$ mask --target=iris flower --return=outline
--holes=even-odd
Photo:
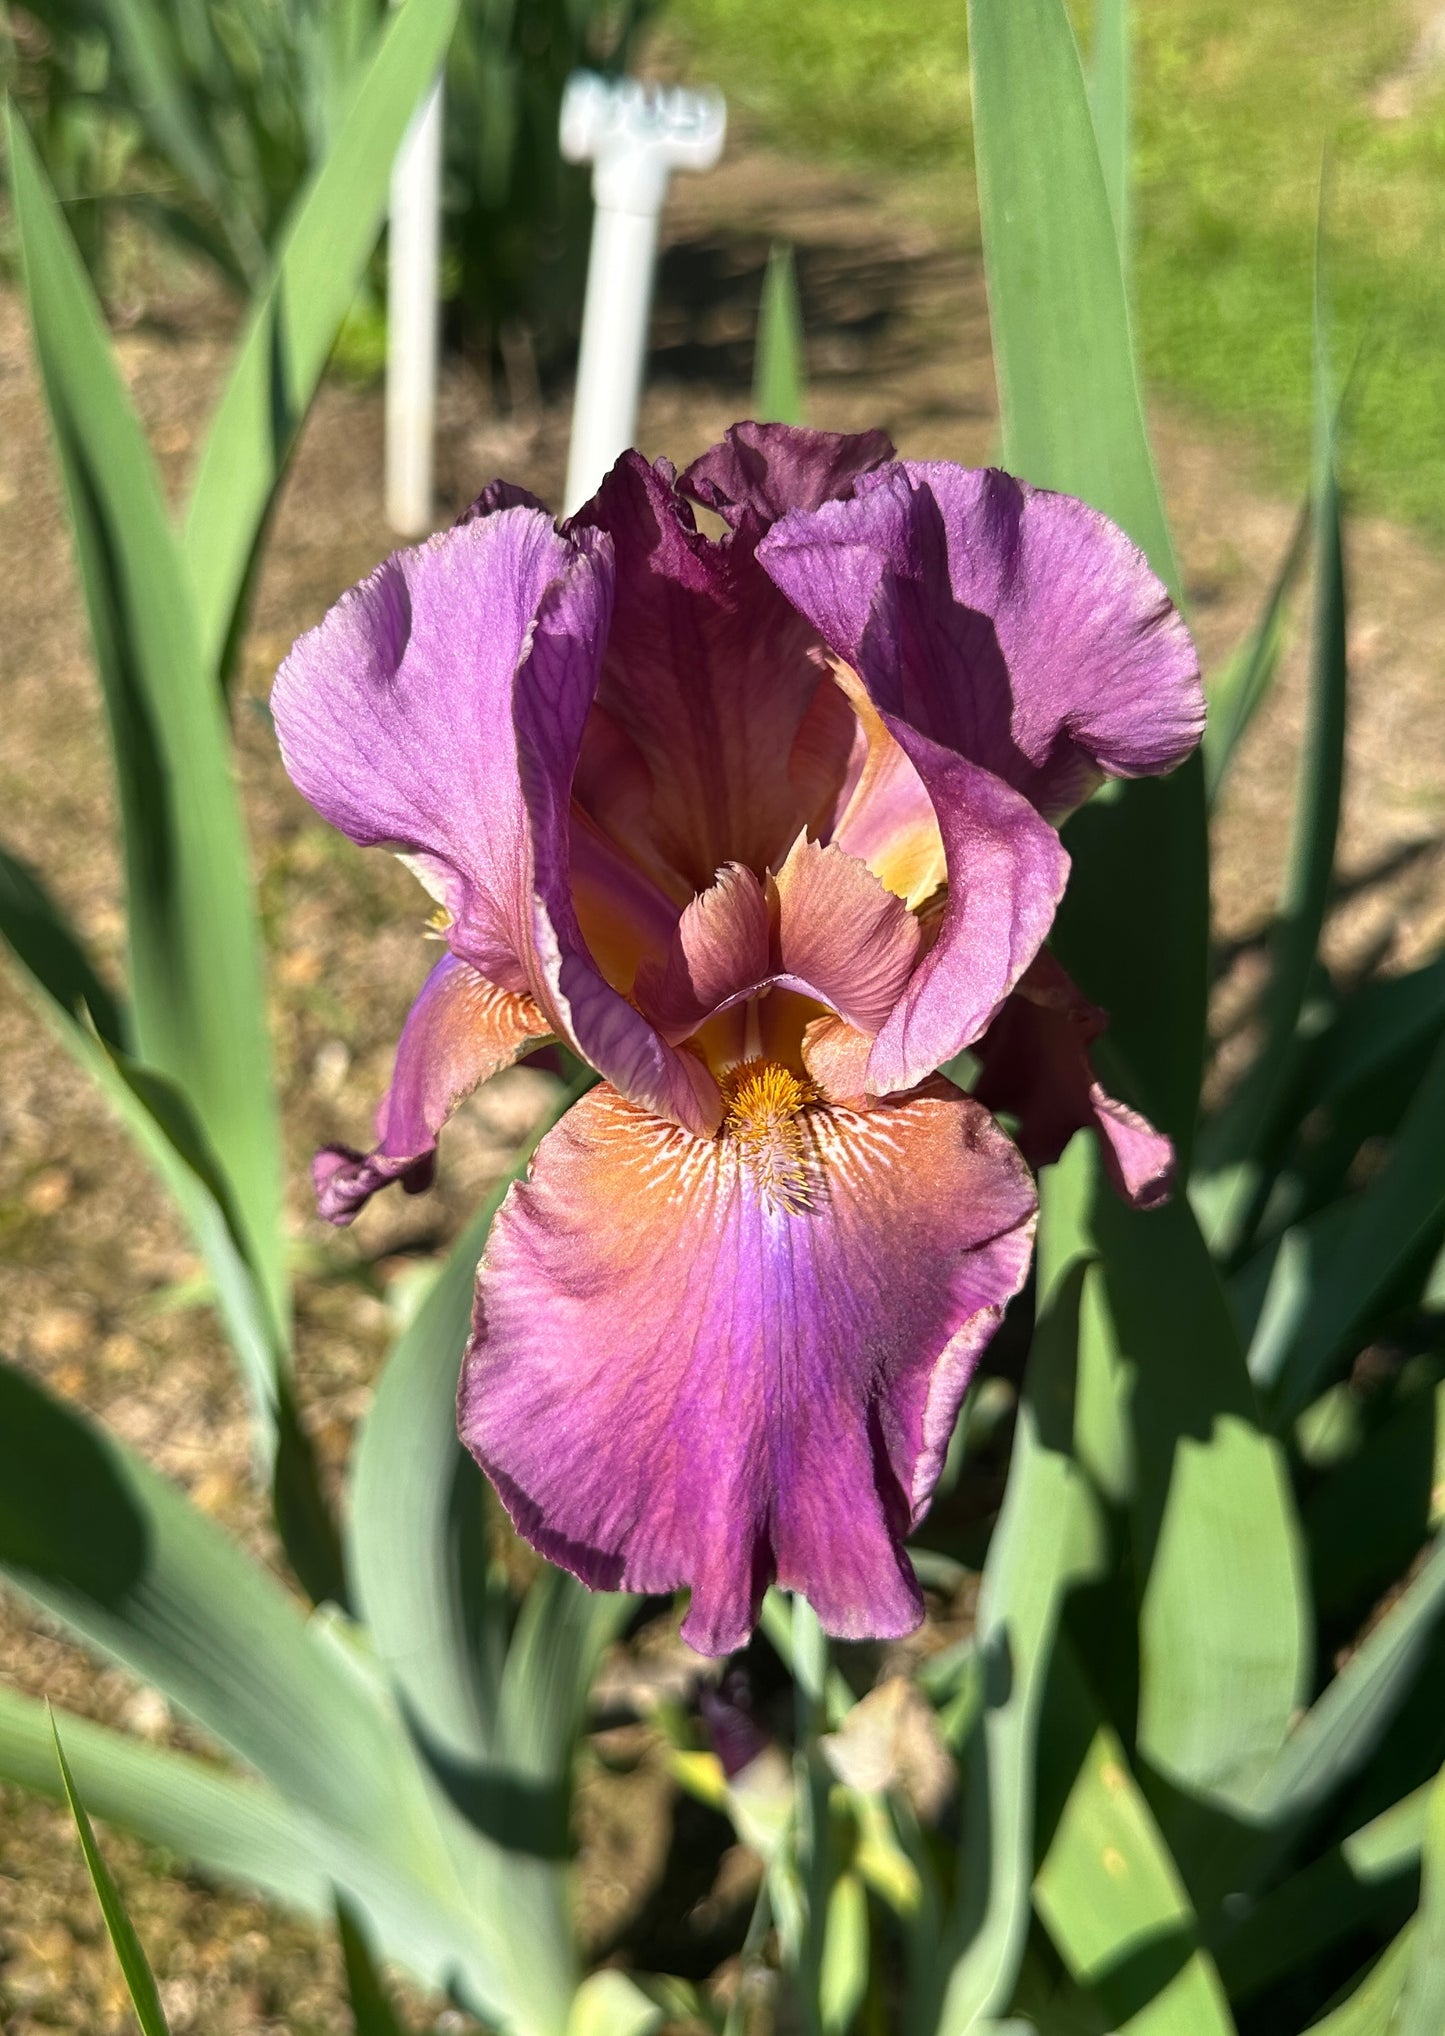
[[[1168,1143],[1094,1080],[1087,1048],[1101,1020],[1042,948],[1069,868],[1055,825],[1105,777],[1168,771],[1198,742],[1204,710],[1191,640],[1162,588],[1123,533],[1083,504],[993,472],[897,461],[881,433],[849,437],[743,424],[684,473],[625,454],[589,505],[559,528],[534,497],[496,483],[454,527],[385,561],[297,643],[278,675],[272,705],[288,772],[317,811],[357,843],[397,850],[433,897],[443,949],[406,1022],[370,1154],[330,1147],[314,1166],[322,1214],[342,1224],[383,1184],[427,1185],[442,1124],[475,1085],[550,1039],[563,1041],[602,1078],[547,1135],[499,1212],[481,1265],[459,1396],[460,1432],[528,1541],[593,1587],[692,1592],[683,1635],[711,1654],[740,1645],[772,1580],[804,1594],[835,1636],[896,1636],[917,1625],[923,1605],[903,1541],[928,1504],[971,1371],[1028,1269],[1037,1206],[1031,1171],[1083,1124],[1101,1133],[1120,1190],[1145,1203],[1167,1188]],[[983,1063],[977,1098],[936,1072],[970,1045]],[[720,519],[720,536],[699,530],[692,503]],[[1023,1153],[990,1112],[1015,1113]]]

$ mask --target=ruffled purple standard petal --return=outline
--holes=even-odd
[[[877,429],[858,434],[831,433],[782,424],[745,421],[728,428],[723,440],[693,462],[680,478],[679,489],[725,519],[735,529],[748,516],[764,527],[793,510],[810,510],[851,493],[859,477],[893,459],[895,448],[886,433]]]
[[[909,1089],[980,1036],[1039,949],[1048,932],[1067,879],[1069,859],[1053,829],[1018,792],[962,756],[943,749],[900,720],[885,714],[883,719],[916,770],[933,804],[946,860],[948,888],[936,936],[876,1040],[868,1061],[868,1088],[877,1095]]]
[[[323,1148],[312,1164],[320,1214],[335,1225],[347,1225],[372,1194],[395,1180],[415,1194],[431,1184],[437,1135],[455,1108],[474,1088],[549,1036],[551,1025],[530,997],[497,989],[467,964],[449,953],[432,969],[408,1017],[399,1042],[391,1085],[377,1112],[378,1144],[369,1155],[341,1146]]]
[[[878,706],[996,773],[1054,819],[1076,806],[1105,774],[1127,777],[1167,772],[1195,747],[1203,728],[1204,706],[1195,653],[1186,628],[1140,552],[1115,524],[1077,500],[1031,487],[999,471],[900,462],[860,478],[854,498],[785,517],[760,541],[758,561],[839,656],[859,672]]]
[[[811,1149],[808,1205],[782,1208],[762,1190],[735,1138],[696,1139],[601,1088],[584,1098],[541,1144],[528,1180],[509,1191],[479,1272],[476,1315],[459,1394],[460,1433],[502,1496],[518,1528],[542,1553],[597,1588],[693,1592],[683,1635],[704,1652],[723,1653],[744,1641],[771,1580],[805,1593],[828,1631],[848,1638],[897,1635],[917,1625],[923,1603],[900,1543],[929,1501],[968,1376],[1029,1263],[1036,1197],[1022,1160],[985,1112],[953,1091],[886,1103],[864,1115],[811,1109],[801,1125]]]
[[[1171,1142],[1140,1114],[1108,1094],[1094,1075],[1089,1048],[1107,1026],[1105,1015],[1085,999],[1056,959],[1041,953],[976,1048],[981,1070],[973,1094],[990,1110],[1007,1112],[1017,1119],[1019,1147],[1034,1168],[1057,1161],[1075,1131],[1089,1128],[1099,1135],[1105,1167],[1115,1190],[1135,1207],[1152,1208],[1167,1200],[1173,1187],[1174,1155]]]
[[[717,1099],[698,1095],[693,1075],[594,965],[578,927],[570,883],[570,787],[602,657],[612,599],[608,540],[589,533],[563,538],[542,512],[514,506],[493,510],[388,559],[295,645],[278,675],[271,699],[284,760],[295,783],[322,815],[361,845],[385,844],[401,850],[447,909],[449,947],[499,988],[532,995],[581,1054],[627,1092],[703,1131],[717,1122]]]
[[[513,699],[519,672],[554,642],[566,655],[551,660],[553,707],[562,717],[561,742],[576,731],[568,772],[595,687],[611,600],[605,563],[559,535],[539,512],[517,508],[486,515],[391,556],[296,643],[278,674],[271,701],[284,761],[293,780],[319,813],[361,845],[390,845],[416,858],[450,914],[449,945],[494,983],[519,991],[531,989],[532,832],[519,778]],[[548,625],[539,622],[539,607],[555,589]]]
[[[760,874],[781,859],[809,816],[815,788],[795,781],[790,768],[795,743],[819,686],[829,682],[815,660],[816,632],[785,600],[754,561],[752,542],[739,535],[718,543],[697,531],[690,506],[675,491],[671,469],[626,453],[569,528],[606,529],[615,544],[618,596],[597,698],[612,749],[626,737],[650,792],[645,810],[632,816],[623,846],[663,881],[671,873],[680,900],[707,887],[724,864],[738,862]],[[593,812],[604,828],[614,823],[609,815]]]

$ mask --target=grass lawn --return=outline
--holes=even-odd
[[[1314,230],[1322,161],[1328,156],[1329,283],[1341,366],[1363,351],[1349,446],[1350,476],[1357,500],[1445,534],[1445,46],[1435,70],[1410,71],[1410,57],[1438,0],[1135,0],[1135,289],[1143,366],[1152,385],[1201,416],[1244,428],[1255,442],[1262,473],[1284,485],[1303,479],[1309,414],[1309,328]],[[668,19],[683,38],[693,74],[719,82],[739,113],[776,145],[918,180],[919,201],[955,211],[961,235],[977,232],[971,178],[964,0],[672,0]],[[1075,15],[1087,49],[1087,8]]]

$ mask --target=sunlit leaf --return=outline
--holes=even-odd
[[[136,1057],[183,1093],[228,1184],[247,1261],[271,1320],[270,1343],[284,1350],[288,1307],[280,1216],[280,1150],[248,860],[219,703],[206,677],[186,567],[172,534],[150,452],[122,384],[93,295],[23,125],[12,110],[8,121],[11,185],[38,359],[71,518],[76,560],[108,716],[120,810],[127,893],[130,1004]]]
[[[309,1630],[300,1609],[268,1574],[180,1493],[113,1438],[12,1368],[0,1366],[0,1570],[79,1635],[149,1681],[288,1796],[335,1826],[422,1861],[431,1840],[384,1714]]]
[[[1062,1601],[1071,1584],[1092,1571],[1100,1555],[1092,1509],[1072,1454],[1074,1381],[1083,1266],[1062,1267],[1049,1287],[1029,1358],[1004,1504],[990,1548],[979,1601],[977,1643],[983,1678],[983,1710],[967,1749],[967,1791],[959,1851],[961,1893],[956,1911],[945,1923],[937,1955],[937,1996],[921,1985],[915,2002],[916,2026],[948,2036],[979,2029],[1008,2006],[1028,1927],[1033,1860],[1033,1782],[1039,1709]]]
[[[1130,116],[1130,0],[1097,0],[1088,86],[1101,169],[1109,199],[1126,287],[1130,269],[1132,228],[1130,186],[1131,121]]]
[[[805,376],[802,326],[792,250],[782,242],[773,244],[766,269],[757,328],[752,404],[755,419],[798,425],[805,423]]]
[[[977,169],[991,328],[1003,426],[1003,464],[1037,483],[1084,498],[1122,524],[1177,595],[1179,582],[1143,421],[1118,244],[1077,49],[1062,0],[970,0],[968,12]],[[1187,1165],[1203,1061],[1207,960],[1207,861],[1201,768],[1196,758],[1169,779],[1114,786],[1075,815],[1064,835],[1076,861],[1055,934],[1062,957],[1085,991],[1111,1013],[1113,1047],[1127,1073],[1128,1096],[1174,1136]]]
[[[1421,1898],[1411,1942],[1410,1959],[1395,2027],[1398,2036],[1436,2036],[1445,2026],[1445,1773],[1431,1787],[1423,1846]]]
[[[1124,1749],[1110,1727],[1094,1721],[1084,1685],[1061,1648],[1050,1693],[1051,1713],[1063,1701],[1075,1712],[1074,1732],[1083,1735],[1087,1749],[1056,1825],[1034,1884],[1034,1903],[1072,1978],[1098,1998],[1108,2012],[1110,2027],[1137,2036],[1233,2036],[1234,2025],[1214,1963],[1200,1947],[1196,1920],[1180,1873],[1128,1767]]]
[[[200,457],[186,513],[183,550],[195,596],[199,650],[207,673],[216,673],[229,660],[254,556],[300,426],[376,241],[386,205],[393,159],[412,114],[441,65],[456,16],[457,0],[404,0],[359,82],[323,161],[300,196],[277,251],[273,277],[252,303],[235,360]]]
[[[1327,337],[1317,256],[1314,339],[1315,377],[1314,483],[1312,512],[1314,608],[1305,735],[1298,762],[1289,852],[1269,947],[1269,974],[1260,1014],[1263,1037],[1257,1056],[1223,1109],[1200,1137],[1199,1166],[1208,1178],[1199,1202],[1212,1243],[1223,1256],[1233,1252],[1250,1225],[1258,1200],[1270,1142],[1276,1136],[1300,1050],[1301,1017],[1316,973],[1318,949],[1332,884],[1343,785],[1348,684],[1347,611],[1338,456],[1339,413],[1327,365]]]
[[[1046,1232],[1069,1233],[1075,1253],[1098,1254],[1081,1356],[1080,1442],[1105,1490],[1127,1506],[1134,1572],[1139,1581],[1138,1745],[1157,1769],[1187,1789],[1228,1802],[1242,1799],[1280,1749],[1308,1685],[1311,1639],[1299,1532],[1282,1450],[1258,1425],[1258,1411],[1234,1323],[1187,1202],[1140,1214],[1125,1208],[1103,1178],[1092,1140],[1079,1139],[1045,1180]]]
[[[1221,793],[1240,742],[1272,686],[1283,644],[1288,601],[1307,551],[1310,522],[1307,504],[1296,524],[1253,631],[1213,679],[1208,689],[1208,717],[1202,746],[1207,799],[1211,810]]]

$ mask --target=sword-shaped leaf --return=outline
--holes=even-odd
[[[970,0],[968,15],[978,185],[992,336],[1003,424],[1003,464],[1037,483],[1082,497],[1123,525],[1177,595],[1179,582],[1144,426],[1118,242],[1077,49],[1063,0]],[[1201,767],[1195,759],[1168,780],[1116,785],[1076,814],[1065,834],[1076,863],[1056,934],[1062,956],[1087,993],[1110,1012],[1114,1047],[1128,1068],[1134,1100],[1175,1137],[1187,1163],[1203,1059],[1207,956],[1207,860]]]
[[[207,673],[221,672],[231,663],[255,553],[302,421],[377,239],[386,205],[392,162],[411,116],[444,60],[458,0],[405,0],[386,26],[323,161],[300,196],[277,252],[273,276],[251,306],[235,360],[198,463],[185,520],[183,550],[194,591],[200,653]]]
[[[259,950],[246,848],[218,697],[206,674],[186,566],[172,534],[150,452],[126,394],[92,292],[22,123],[12,109],[8,117],[11,184],[38,360],[71,518],[77,566],[107,711],[121,819],[127,897],[130,1006],[136,1056],[184,1095],[224,1176],[275,1349],[285,1347],[288,1309],[280,1218],[280,1156]]]
[[[804,342],[792,248],[776,242],[769,253],[758,319],[753,388],[753,414],[756,419],[798,425],[805,423],[805,387]]]
[[[96,1842],[87,1812],[76,1788],[61,1741],[58,1725],[51,1713],[52,1739],[65,1793],[94,1890],[143,2036],[170,2036],[155,1980],[122,1898]]]

